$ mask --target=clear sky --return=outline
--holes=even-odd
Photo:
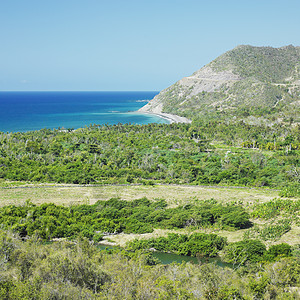
[[[290,44],[300,47],[300,0],[294,0],[202,0],[96,0],[0,0],[0,91],[9,90],[17,91],[36,90],[56,91],[68,90],[79,91],[154,90],[158,91],[167,87],[183,77],[188,76],[221,54],[241,44],[278,47]]]

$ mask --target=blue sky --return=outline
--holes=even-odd
[[[241,44],[278,47],[290,44],[300,47],[300,0],[279,1],[275,0],[246,1],[220,0],[180,0],[122,0],[53,0],[49,1],[33,0],[2,0],[0,6],[0,91],[8,90],[19,91],[33,90],[60,91],[64,90],[85,91],[91,90],[95,91],[158,90],[164,89],[181,78],[189,75],[221,54]]]

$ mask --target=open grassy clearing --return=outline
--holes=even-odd
[[[92,204],[99,200],[107,200],[113,197],[118,197],[124,200],[131,200],[146,197],[149,199],[165,199],[170,206],[175,206],[209,199],[213,198],[218,201],[223,202],[238,201],[246,205],[250,205],[256,202],[265,202],[277,197],[279,192],[275,190],[265,189],[231,188],[173,185],[139,186],[99,186],[95,187],[91,186],[80,186],[72,185],[63,187],[58,185],[47,186],[37,185],[29,185],[33,188],[0,188],[0,206],[12,204],[21,204],[28,200],[36,204],[48,203],[49,202],[62,205],[69,205],[77,203],[85,203]]]

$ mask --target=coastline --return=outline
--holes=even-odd
[[[145,114],[154,115],[164,119],[168,121],[169,121],[170,124],[175,123],[183,123],[190,124],[192,121],[190,119],[176,115],[171,114],[167,113],[161,113],[163,112],[157,113],[146,111],[139,111],[141,110],[137,111],[134,113]]]
[[[160,94],[156,96],[145,105],[138,110],[137,113],[149,114],[157,116],[166,120],[169,121],[170,124],[175,123],[184,123],[189,124],[193,122],[190,119],[176,115],[162,112],[163,108],[163,103],[159,98]]]

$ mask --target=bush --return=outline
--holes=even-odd
[[[300,197],[300,185],[299,183],[295,183],[295,184],[290,185],[284,188],[283,189],[280,193],[279,195],[282,197]]]
[[[242,229],[251,227],[253,225],[251,221],[249,219],[249,214],[244,211],[239,211],[237,212],[231,212],[221,217],[222,221],[223,224],[229,227],[233,228],[237,228]]]
[[[283,243],[276,245],[272,245],[266,253],[265,252],[264,258],[268,261],[273,261],[279,258],[280,257],[287,257],[292,256],[292,251],[291,246],[285,243]]]
[[[256,218],[260,218],[269,219],[281,214],[283,212],[290,214],[292,214],[300,210],[300,200],[280,199],[273,199],[273,200],[255,205],[254,209],[252,213],[252,217]]]
[[[224,253],[224,260],[227,262],[231,263],[235,266],[239,266],[244,265],[248,262],[257,262],[262,260],[262,257],[266,251],[266,247],[263,243],[258,240],[245,240],[233,243],[232,243],[225,248]]]
[[[233,287],[223,286],[222,286],[218,292],[217,299],[220,300],[233,300],[231,299],[240,300],[244,300],[245,298],[243,297],[238,289]]]
[[[153,232],[153,228],[151,225],[137,221],[138,220],[130,220],[130,221],[126,223],[126,226],[124,230],[124,233],[135,233],[140,234]]]
[[[265,227],[261,230],[260,231],[260,237],[264,240],[275,240],[279,239],[282,235],[291,230],[291,226],[289,224],[285,223],[281,224],[270,225]]]
[[[147,250],[151,248],[154,248],[159,251],[177,253],[175,254],[184,255],[195,256],[200,255],[209,257],[213,257],[217,255],[219,251],[223,249],[227,242],[226,238],[218,236],[214,234],[195,233],[189,236],[188,235],[176,234],[170,234],[166,237],[153,238],[146,240],[134,240],[128,244],[129,249],[136,250],[142,249]]]
[[[93,241],[96,242],[101,242],[99,241],[103,240],[103,235],[99,233],[95,233],[93,237]]]

